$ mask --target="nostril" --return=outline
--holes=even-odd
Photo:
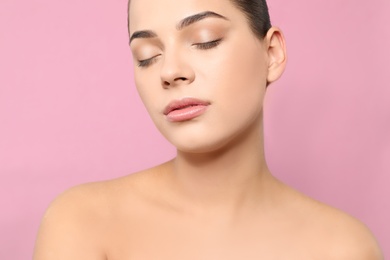
[[[170,79],[162,79],[162,86],[165,88],[172,87],[177,85],[186,84],[186,82],[189,82],[189,78],[187,77],[173,77]]]
[[[182,80],[180,81],[185,81],[188,79],[184,77],[179,77],[175,79],[175,81]]]

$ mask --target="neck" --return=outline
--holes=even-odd
[[[174,180],[179,188],[178,192],[181,197],[189,201],[188,205],[196,205],[197,209],[208,212],[219,209],[236,211],[243,207],[251,203],[258,203],[260,198],[264,193],[264,184],[268,182],[272,179],[266,164],[264,152],[262,123],[258,123],[256,126],[241,135],[222,149],[207,153],[189,153],[178,151],[177,156],[173,161]]]

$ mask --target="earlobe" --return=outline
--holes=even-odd
[[[276,27],[272,27],[268,32],[265,39],[268,43],[267,47],[268,61],[268,68],[267,85],[268,85],[280,78],[283,73],[284,72],[287,60],[287,55],[286,50],[285,39],[280,29]]]

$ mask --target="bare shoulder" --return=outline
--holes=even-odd
[[[384,258],[377,242],[370,230],[361,222],[355,218],[337,209],[314,200],[303,195],[301,196],[302,204],[302,211],[305,214],[308,237],[314,242],[313,246],[317,247],[317,252],[324,251],[320,254],[327,256],[327,259],[332,259],[377,260],[383,260]]]
[[[98,249],[101,242],[96,234],[99,232],[96,228],[102,226],[97,223],[98,217],[95,215],[100,212],[96,210],[96,206],[101,198],[93,198],[96,189],[95,185],[83,185],[71,189],[63,193],[51,203],[44,216],[39,230],[34,253],[34,259],[40,260],[53,259],[104,259],[104,254]]]
[[[109,230],[118,209],[122,208],[132,208],[133,201],[136,210],[139,191],[143,190],[140,187],[149,185],[147,180],[151,174],[159,170],[155,169],[132,174],[116,179],[100,182],[83,184],[72,188],[59,195],[50,205],[46,211],[41,223],[38,234],[34,254],[34,260],[38,260],[55,259],[59,260],[66,259],[106,259],[105,253],[105,247],[108,243],[110,231]]]
[[[384,258],[377,242],[373,235],[366,225],[354,218],[336,209],[330,208],[328,210],[328,214],[324,214],[324,221],[328,221],[327,225],[324,225],[324,233],[326,226],[328,231],[328,237],[331,247],[329,251],[336,259],[345,259],[368,260],[382,260]]]

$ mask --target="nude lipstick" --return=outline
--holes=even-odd
[[[186,98],[170,102],[164,110],[164,115],[166,115],[167,119],[172,122],[178,122],[187,121],[197,117],[203,114],[207,109],[210,104],[209,102],[193,98]]]

